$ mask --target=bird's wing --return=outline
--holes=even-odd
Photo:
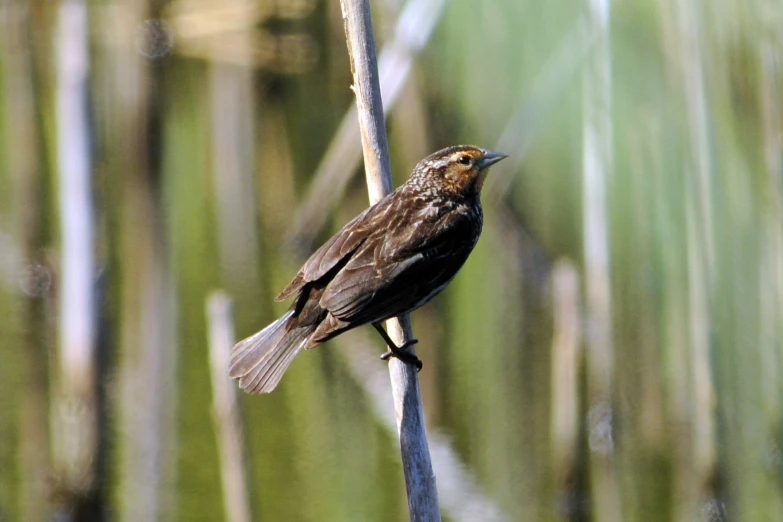
[[[421,222],[416,226],[405,226],[402,230],[391,228],[383,235],[374,235],[359,248],[328,284],[320,300],[320,305],[340,320],[356,325],[381,321],[419,307],[445,287],[463,265],[474,245],[476,236],[471,223],[456,213],[449,217],[433,222]]]
[[[384,219],[390,208],[391,198],[387,196],[374,205],[370,207],[349,222],[314,253],[310,257],[292,280],[275,299],[279,301],[284,300],[300,291],[305,284],[319,280],[339,264],[351,256],[367,238],[375,223]]]

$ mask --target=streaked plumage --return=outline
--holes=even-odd
[[[312,255],[276,300],[297,296],[287,313],[263,330],[237,344],[232,354],[229,373],[240,380],[240,386],[251,394],[272,391],[295,356],[303,349],[309,349],[350,329],[365,324],[377,324],[387,319],[413,310],[423,305],[444,288],[462,266],[479,238],[483,220],[479,195],[488,167],[506,156],[472,146],[458,146],[444,149],[424,159],[417,165],[408,181],[348,223]]]

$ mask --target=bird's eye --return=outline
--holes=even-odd
[[[459,163],[465,165],[469,165],[471,161],[471,157],[466,155],[458,157],[458,161]]]

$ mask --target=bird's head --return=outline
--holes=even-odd
[[[460,145],[446,148],[435,153],[422,160],[414,170],[412,178],[424,178],[437,183],[450,191],[466,195],[472,194],[479,195],[490,166],[507,157],[505,154],[469,145]]]

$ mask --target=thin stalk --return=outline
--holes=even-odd
[[[94,237],[95,221],[92,199],[92,165],[87,94],[89,61],[88,50],[88,20],[86,3],[79,0],[65,0],[60,3],[56,37],[57,61],[57,97],[58,189],[60,220],[60,277],[58,293],[58,322],[57,383],[52,411],[53,456],[55,469],[66,497],[72,499],[89,496],[95,486],[95,468],[97,439],[95,349],[96,340],[95,271]]]
[[[42,252],[51,242],[50,226],[46,218],[50,205],[46,152],[42,139],[42,99],[40,86],[34,73],[38,56],[33,47],[31,6],[21,0],[13,0],[2,5],[5,10],[0,45],[4,50],[0,55],[4,98],[6,171],[4,175],[16,180],[15,203],[10,215],[18,215],[17,234],[20,250],[17,256],[10,257],[8,253],[13,244],[11,239],[0,238],[0,250],[4,250],[10,285],[20,273],[25,274],[22,287],[25,294],[21,301],[25,331],[19,348],[22,364],[18,428],[20,444],[12,449],[17,455],[17,472],[6,468],[2,488],[15,482],[19,500],[16,513],[13,506],[6,506],[6,514],[11,520],[44,521],[50,514],[50,503],[40,501],[48,496],[47,480],[51,476],[48,414],[49,402],[48,348],[52,338],[48,311],[52,309],[53,294],[50,290],[51,273]],[[4,384],[14,386],[15,381],[9,374],[3,373]],[[16,425],[8,411],[4,421],[8,427]],[[4,370],[14,372],[14,365],[9,365]],[[1,218],[7,223],[9,216],[4,213]]]
[[[614,352],[612,340],[612,320],[609,231],[607,194],[607,180],[613,169],[613,143],[610,40],[609,25],[611,0],[588,0],[589,25],[596,35],[597,40],[584,74],[583,187],[583,219],[585,278],[585,302],[588,321],[586,362],[588,381],[588,428],[591,476],[596,519],[604,521],[621,521],[617,478],[615,474],[612,379],[614,363]]]
[[[579,431],[579,378],[578,374],[581,356],[582,336],[580,290],[580,278],[576,267],[569,260],[560,260],[554,266],[551,277],[554,324],[554,334],[552,344],[551,383],[551,460],[558,494],[565,496],[569,492],[574,476],[577,462],[577,446]]]
[[[709,137],[710,127],[700,29],[701,21],[693,3],[681,0],[676,3],[677,28],[679,32],[684,87],[690,143],[689,181],[686,186],[686,215],[690,352],[689,359],[691,391],[690,406],[686,414],[691,430],[689,451],[694,467],[693,484],[682,484],[695,501],[700,498],[699,488],[708,482],[715,465],[715,443],[713,414],[714,392],[710,365],[711,303],[711,288],[714,281],[714,213],[712,202],[714,168],[712,164]],[[688,518],[687,508],[682,515],[682,519]]]
[[[371,203],[375,203],[392,190],[391,171],[376,57],[374,37],[368,0],[341,0],[341,4],[354,83],[361,134],[367,184]],[[435,479],[425,432],[423,409],[420,396],[417,373],[414,367],[392,357],[389,366],[411,521],[439,521],[440,517]],[[390,337],[398,346],[413,338],[408,314],[386,322]]]
[[[176,320],[175,289],[168,253],[161,193],[163,178],[160,151],[164,104],[160,102],[167,88],[160,68],[153,60],[166,52],[167,39],[159,26],[141,21],[156,18],[159,12],[155,0],[144,1],[129,0],[121,3],[122,24],[140,29],[135,35],[123,34],[102,52],[97,85],[110,103],[105,106],[110,124],[105,130],[105,155],[109,180],[105,187],[108,205],[116,215],[116,228],[112,238],[119,277],[117,281],[117,341],[118,345],[115,393],[113,397],[117,432],[114,443],[117,474],[114,490],[113,508],[118,520],[169,520],[177,506],[173,469],[176,461]],[[105,24],[111,24],[113,18],[105,18]]]
[[[253,71],[249,68],[217,62],[210,65],[210,76],[212,95],[212,147],[213,169],[212,182],[217,229],[218,251],[222,281],[225,289],[240,300],[251,298],[254,289],[260,288],[260,277],[258,272],[260,252],[256,219],[255,190],[253,179],[254,156],[253,91]],[[248,41],[246,52],[250,53]]]
[[[254,519],[251,514],[250,499],[244,463],[248,461],[245,449],[242,423],[236,396],[236,387],[226,373],[232,348],[235,343],[234,328],[230,299],[223,292],[214,292],[207,298],[206,311],[209,335],[210,369],[213,394],[213,417],[219,452],[224,505],[226,520],[230,522],[249,522]]]
[[[686,332],[682,350],[674,353],[680,367],[676,392],[671,394],[671,409],[683,435],[677,439],[673,453],[675,462],[687,463],[688,472],[674,475],[673,492],[675,511],[672,520],[687,520],[712,494],[710,485],[715,471],[716,448],[714,412],[715,389],[711,374],[710,347],[713,324],[712,294],[715,283],[715,243],[713,197],[714,171],[710,139],[711,129],[705,69],[702,21],[697,6],[684,0],[675,0],[664,4],[665,35],[672,48],[672,66],[680,82],[688,140],[685,150],[688,155],[683,164],[685,179],[684,206],[685,260],[687,292],[684,297],[687,308],[682,331]]]

